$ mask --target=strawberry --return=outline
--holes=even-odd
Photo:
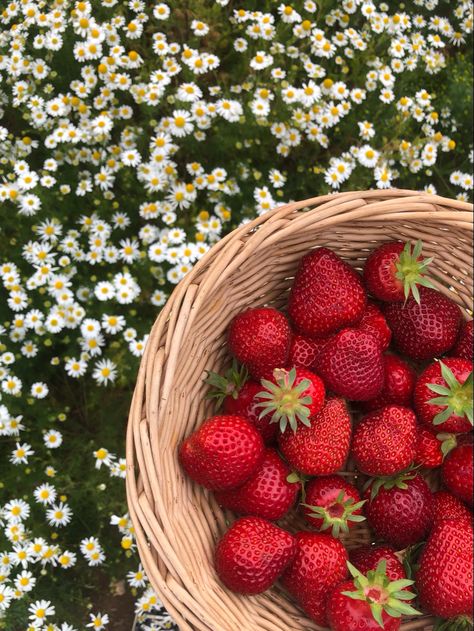
[[[416,418],[412,410],[401,406],[389,405],[363,417],[354,430],[352,449],[352,454],[357,467],[360,471],[373,476],[385,476],[394,474],[403,470],[413,463],[416,452],[417,431]]]
[[[394,343],[400,352],[415,360],[423,360],[430,359],[443,354],[450,350],[456,341],[462,317],[460,307],[449,298],[432,288],[420,287],[420,304],[411,295],[406,302],[388,303],[384,306],[383,311],[388,324],[392,331]]]
[[[470,431],[473,425],[473,366],[472,361],[460,358],[448,358],[431,363],[418,378],[414,392],[414,404],[418,419],[431,430],[452,433],[462,433]]]
[[[443,618],[453,618],[459,616],[472,617],[473,589],[473,530],[471,520],[458,519],[446,519],[437,523],[432,530],[419,559],[419,567],[415,577],[417,589],[421,606],[430,613]],[[449,629],[458,628],[453,620]]]
[[[472,519],[472,514],[462,501],[450,493],[445,491],[440,490],[433,494],[433,526],[444,519],[457,519],[455,520],[465,519],[469,520]]]
[[[379,342],[381,351],[385,351],[389,346],[392,334],[384,316],[379,307],[372,303],[369,303],[364,312],[361,319],[358,323],[356,329],[372,334]]]
[[[261,416],[271,416],[271,423],[279,423],[280,431],[284,432],[288,424],[295,433],[297,429],[299,420],[303,425],[309,426],[315,415],[322,409],[325,399],[325,387],[320,377],[305,368],[293,368],[289,371],[283,368],[273,370],[273,381],[262,379],[262,389],[256,396],[259,401],[257,405],[262,409]]]
[[[342,469],[346,461],[349,451],[351,432],[351,419],[344,400],[337,398],[329,398],[320,412],[312,419],[310,427],[299,426],[295,434],[289,426],[278,438],[279,447],[283,455],[293,468],[306,475],[326,475],[334,473]]]
[[[257,516],[272,521],[282,518],[291,508],[294,504],[301,484],[294,482],[288,482],[287,478],[291,472],[289,468],[274,449],[266,448],[263,460],[258,468],[244,484],[238,488],[225,491],[216,492],[215,497],[220,506],[227,508],[239,514]]]
[[[288,311],[290,318],[298,332],[310,337],[323,337],[335,332],[339,329],[357,323],[362,316],[366,305],[366,295],[360,277],[357,272],[333,252],[325,247],[320,247],[305,255],[302,259],[296,274],[289,298]]]
[[[244,594],[257,594],[265,591],[270,588],[293,559],[296,552],[296,542],[294,537],[289,533],[268,521],[258,517],[243,517],[235,522],[219,541],[216,548],[215,557],[215,566],[217,574],[226,587],[234,592]]]
[[[242,312],[235,316],[230,325],[228,336],[228,344],[230,351],[235,358],[246,366],[253,378],[258,380],[265,376],[270,376],[273,370],[287,365],[288,356],[291,339],[291,330],[286,317],[274,308],[252,308]]]
[[[405,588],[412,586],[414,581],[404,578],[391,581],[386,572],[386,560],[381,560],[375,569],[369,570],[365,576],[349,562],[348,566],[353,578],[340,584],[335,587],[328,598],[327,611],[327,617],[332,631],[375,631],[382,628],[386,631],[399,631],[401,624],[401,615],[419,615],[420,613],[405,601],[415,598],[415,594]]]
[[[282,585],[298,602],[308,615],[321,626],[326,626],[326,603],[329,590],[346,578],[347,574],[347,552],[340,541],[328,534],[304,532],[299,532],[295,535],[296,543],[296,554],[293,561],[281,578]]]
[[[262,438],[252,424],[243,417],[230,415],[213,416],[204,422],[199,429],[192,434],[182,443],[179,453],[181,463],[186,473],[195,481],[211,490],[223,490],[236,487],[244,483],[255,471],[263,459],[264,449]]]
[[[393,547],[386,545],[365,545],[351,550],[349,555],[351,563],[364,575],[371,570],[375,570],[378,564],[381,560],[385,560],[386,564],[386,575],[392,581],[407,578],[405,570],[402,564],[396,555],[396,551]]]
[[[473,320],[465,321],[462,326],[456,343],[451,352],[452,357],[453,356],[473,361]]]
[[[331,338],[325,345],[318,357],[317,366],[317,372],[323,379],[328,389],[341,396],[356,401],[372,399],[379,394],[383,386],[384,374],[383,358],[378,340],[371,334],[354,328],[345,328]]]
[[[459,445],[450,452],[444,461],[441,471],[442,482],[450,492],[468,504],[472,505],[473,501],[473,443],[469,443]]]
[[[384,384],[380,393],[375,398],[361,403],[362,408],[366,411],[372,411],[390,404],[400,405],[406,407],[411,407],[412,403],[412,395],[416,380],[416,374],[409,364],[396,355],[390,354],[383,355],[384,371]]]
[[[365,512],[368,523],[378,537],[393,545],[399,549],[418,542],[424,537],[431,524],[433,505],[432,493],[421,475],[413,473],[403,473],[391,478],[381,478],[371,481],[364,494],[364,498],[369,500],[365,507]]]
[[[316,362],[318,354],[323,347],[327,340],[327,338],[322,338],[318,340],[314,339],[298,334],[293,334],[289,353],[288,366],[291,367],[304,368],[312,370]]]
[[[217,400],[218,406],[222,405],[225,414],[243,416],[253,424],[264,440],[265,444],[270,444],[275,440],[277,429],[275,424],[270,423],[271,416],[260,416],[260,410],[257,406],[258,400],[254,398],[261,390],[261,383],[248,378],[248,374],[244,365],[239,368],[234,359],[232,366],[223,376],[210,371],[205,381],[212,388],[206,398]]]
[[[423,245],[419,239],[413,248],[412,242],[388,242],[375,249],[370,255],[365,263],[363,277],[368,292],[378,299],[387,302],[402,302],[411,295],[419,302],[419,295],[418,284],[427,287],[433,287],[432,283],[424,275],[428,266],[432,262],[433,258],[421,259],[421,253]]]
[[[362,508],[364,503],[361,499],[357,488],[339,475],[313,478],[306,486],[305,493],[304,514],[309,524],[322,532],[330,528],[333,536],[338,537],[341,532],[346,533],[358,523],[366,519],[362,514]]]
[[[456,439],[454,434],[434,434],[424,426],[418,426],[417,435],[417,444],[416,449],[415,464],[425,468],[436,468],[442,465],[444,457],[456,444]]]

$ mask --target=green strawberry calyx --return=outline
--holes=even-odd
[[[354,581],[355,592],[344,591],[342,594],[352,599],[365,601],[368,605],[375,621],[384,629],[384,623],[382,617],[383,612],[392,617],[399,618],[403,615],[423,615],[407,602],[417,596],[406,589],[415,583],[411,579],[401,579],[391,582],[386,573],[386,560],[382,559],[374,570],[369,571],[365,576],[349,562],[346,563]]]
[[[279,423],[282,434],[289,424],[294,433],[297,429],[298,421],[309,427],[310,423],[310,411],[307,406],[312,403],[312,396],[302,396],[306,390],[312,385],[308,379],[303,379],[295,386],[296,368],[289,370],[276,368],[273,372],[275,383],[262,378],[261,383],[265,389],[255,395],[255,399],[262,399],[256,405],[262,408],[260,418],[272,413],[270,422]]]
[[[365,488],[371,487],[370,501],[373,501],[378,494],[381,488],[388,490],[390,490],[396,487],[402,490],[406,490],[408,488],[407,481],[414,479],[417,474],[417,467],[411,467],[402,471],[401,471],[394,475],[390,476],[380,476],[376,478],[372,478],[367,481]]]
[[[396,270],[395,277],[402,282],[404,291],[405,301],[412,294],[416,302],[420,304],[420,297],[418,285],[422,285],[426,287],[434,288],[433,284],[424,274],[432,261],[433,257],[422,259],[421,255],[423,244],[419,239],[415,244],[412,251],[412,243],[408,241],[399,256],[399,258],[395,265]]]
[[[444,619],[437,619],[436,623],[434,627],[434,631],[472,631],[473,627],[473,617],[462,615],[455,618],[452,618],[448,620]]]
[[[461,384],[447,365],[440,360],[441,373],[446,385],[432,384],[427,384],[427,387],[436,394],[441,395],[428,400],[428,403],[432,405],[443,406],[445,409],[436,415],[433,420],[433,425],[439,425],[447,421],[452,415],[467,418],[471,424],[474,424],[473,409],[473,372],[471,372],[465,381]]]
[[[457,446],[457,442],[456,435],[451,433],[440,433],[435,436],[441,443],[441,451],[444,459],[447,455],[453,448]]]
[[[225,398],[230,395],[232,398],[237,399],[240,390],[248,379],[248,372],[245,366],[239,366],[235,360],[233,360],[231,367],[222,375],[208,370],[208,375],[204,382],[211,386],[211,390],[206,396],[207,399],[216,399],[219,408],[221,406]]]
[[[358,514],[353,514],[357,511],[360,510],[367,500],[357,502],[351,497],[344,499],[345,495],[344,490],[341,490],[334,501],[329,506],[315,506],[304,503],[302,505],[311,511],[308,516],[317,519],[323,519],[320,529],[322,531],[332,528],[332,535],[337,538],[339,537],[341,532],[346,533],[350,532],[348,522],[361,522],[365,520],[365,516]]]

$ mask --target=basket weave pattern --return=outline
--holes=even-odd
[[[225,336],[230,319],[242,309],[270,304],[278,308],[284,307],[292,280],[300,258],[312,247],[325,246],[332,249],[356,268],[361,268],[370,250],[383,241],[398,239],[424,239],[424,255],[435,257],[431,270],[435,286],[458,303],[467,318],[472,312],[472,205],[436,196],[396,189],[384,191],[363,191],[324,196],[282,206],[239,228],[216,244],[177,287],[153,326],[141,364],[130,412],[127,435],[127,497],[141,559],[151,583],[182,631],[307,631],[320,629],[277,587],[260,596],[242,597],[225,590],[213,570],[212,560],[215,543],[234,518],[231,512],[221,510],[210,493],[187,478],[178,464],[177,451],[180,442],[214,412],[214,403],[203,399],[208,387],[203,382],[206,370],[221,371],[228,361]],[[403,623],[403,631],[433,628],[433,620],[427,616]],[[369,530],[362,524],[345,543],[350,547],[369,541]],[[298,525],[293,517],[291,527]]]

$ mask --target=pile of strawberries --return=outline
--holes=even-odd
[[[290,292],[286,314],[268,306],[240,312],[230,323],[227,346],[235,361],[225,377],[210,372],[207,381],[223,413],[206,420],[180,447],[179,458],[187,475],[214,493],[219,505],[241,515],[217,543],[214,569],[226,588],[241,594],[258,594],[268,589],[277,581],[317,624],[338,631],[399,630],[402,617],[430,613],[446,621],[439,628],[472,629],[473,586],[472,581],[473,420],[472,321],[463,322],[461,310],[449,297],[434,288],[427,274],[431,260],[421,258],[422,243],[388,242],[374,250],[367,259],[362,276],[327,247],[320,247],[307,253],[301,261]],[[371,543],[354,549],[349,531],[365,520],[372,534]],[[287,519],[291,510],[301,519]]]

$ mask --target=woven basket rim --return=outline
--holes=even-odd
[[[258,246],[261,240],[280,231],[302,229],[312,213],[318,213],[319,223],[325,229],[326,224],[333,226],[366,216],[375,221],[411,221],[428,218],[452,228],[472,231],[473,207],[470,203],[406,189],[374,189],[367,191],[350,191],[315,197],[282,205],[237,228],[215,244],[195,265],[182,281],[177,285],[155,321],[141,362],[127,426],[126,451],[127,470],[126,475],[127,500],[131,518],[135,530],[139,554],[156,592],[184,631],[213,628],[206,626],[190,626],[197,623],[187,607],[184,618],[179,605],[186,592],[186,578],[178,575],[172,566],[179,565],[174,551],[169,550],[164,561],[157,552],[168,544],[167,533],[158,528],[152,501],[153,495],[150,480],[159,480],[147,467],[146,455],[151,453],[148,419],[142,424],[150,398],[156,367],[164,373],[160,388],[166,390],[172,378],[163,367],[164,360],[179,349],[180,336],[176,344],[163,333],[165,326],[178,327],[181,335],[186,329],[187,310],[182,314],[184,304],[188,308],[201,286],[212,277],[213,265],[227,260],[226,271],[236,267],[250,243]],[[403,625],[402,630],[429,629],[430,619]],[[168,577],[158,580],[156,575],[161,575],[158,565]],[[158,422],[158,410],[153,410],[153,423]],[[241,628],[245,631],[259,631],[257,627]],[[400,202],[405,202],[407,209],[400,208]],[[153,393],[154,401],[158,401],[158,393]],[[265,631],[273,627],[265,626]]]

